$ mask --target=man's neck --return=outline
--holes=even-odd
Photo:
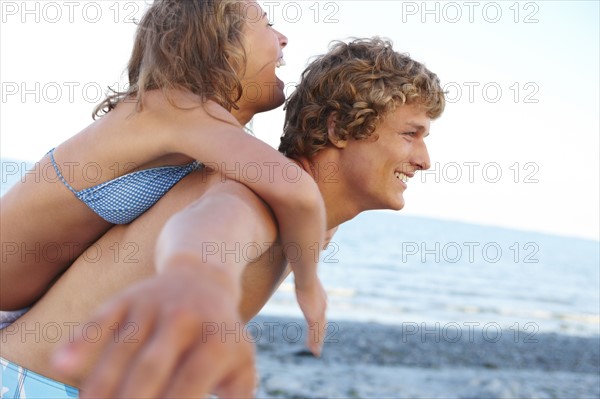
[[[353,218],[363,211],[358,205],[353,202],[342,179],[342,176],[337,175],[339,168],[337,162],[328,156],[326,149],[323,149],[310,160],[306,158],[302,157],[297,160],[301,167],[315,179],[324,200],[327,216],[327,229],[333,228]]]
[[[308,173],[315,179],[324,200],[327,216],[327,230],[331,229],[353,218],[364,210],[359,208],[349,200],[350,197],[345,190],[345,186],[336,178],[337,164],[328,156],[326,148],[318,153],[310,160],[303,157],[295,161]],[[254,114],[233,109],[231,113],[239,122],[244,127],[252,118]]]

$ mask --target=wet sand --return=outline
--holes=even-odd
[[[332,320],[322,357],[316,359],[305,350],[305,333],[303,320],[264,316],[259,316],[247,326],[246,335],[256,341],[261,382],[257,397],[262,398],[518,398],[600,398],[600,337],[581,337],[488,328],[484,330],[458,324],[444,327],[422,326],[409,323],[401,326],[349,322]]]

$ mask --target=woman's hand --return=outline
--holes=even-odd
[[[316,358],[321,355],[326,329],[326,318],[327,296],[320,279],[316,278],[313,282],[305,287],[301,288],[296,285],[296,294],[299,305],[308,324],[309,329],[307,333],[306,345]]]

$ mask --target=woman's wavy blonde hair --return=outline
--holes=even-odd
[[[376,37],[371,39],[357,39],[348,43],[334,42],[327,54],[318,57],[310,63],[303,73],[299,85],[286,103],[286,111],[284,131],[278,151],[293,159],[302,156],[310,158],[329,143],[327,122],[330,115],[335,114],[335,134],[337,139],[345,140],[349,138],[362,139],[369,137],[386,114],[403,104],[418,104],[423,107],[429,117],[434,119],[440,116],[445,106],[444,94],[437,76],[418,62],[411,59],[408,55],[394,52],[391,42]]]
[[[155,0],[138,24],[133,50],[128,65],[128,73],[129,87],[124,91],[113,91],[94,111],[93,117],[100,116],[110,111],[120,102],[127,98],[136,99],[138,111],[142,108],[142,96],[146,90],[161,89],[167,94],[168,89],[180,89],[187,90],[206,99],[212,99],[228,110],[237,109],[236,103],[242,95],[242,87],[239,76],[243,73],[246,63],[246,56],[242,41],[242,31],[244,23],[244,4],[238,0]],[[169,96],[166,97],[174,105]]]

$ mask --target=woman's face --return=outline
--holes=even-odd
[[[247,57],[247,61],[245,73],[241,80],[243,88],[242,97],[237,103],[243,113],[249,114],[250,119],[254,113],[267,111],[279,107],[285,101],[284,92],[284,84],[276,75],[275,70],[283,64],[283,49],[287,44],[287,38],[272,27],[266,14],[255,0],[247,0],[244,5],[243,10],[245,21],[243,42]]]

